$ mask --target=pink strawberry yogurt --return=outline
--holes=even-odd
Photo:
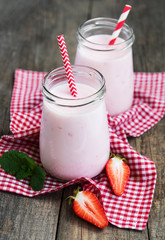
[[[70,180],[81,177],[87,177],[91,178],[99,174],[104,168],[109,156],[110,150],[108,125],[104,98],[105,86],[100,74],[92,69],[84,67],[72,66],[78,93],[78,97],[76,98],[72,97],[69,91],[68,85],[63,68],[58,69],[58,73],[54,72],[47,76],[44,83],[43,92],[44,97],[40,136],[40,155],[43,166],[51,175],[59,179],[66,180]]]
[[[124,112],[128,110],[132,106],[134,89],[133,61],[132,54],[132,46],[134,39],[133,33],[131,29],[125,24],[122,30],[121,35],[117,40],[114,45],[108,45],[111,39],[111,34],[113,31],[115,24],[116,23],[114,19],[109,19],[100,18],[96,19],[90,20],[85,23],[81,25],[78,31],[78,45],[75,60],[75,64],[90,66],[96,69],[104,75],[106,82],[106,105],[108,112],[111,116],[115,116]]]

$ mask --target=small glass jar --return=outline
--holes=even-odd
[[[103,74],[106,81],[106,105],[108,112],[111,116],[115,116],[124,112],[132,106],[134,89],[133,59],[132,56],[132,46],[134,41],[134,37],[133,30],[125,23],[121,31],[121,32],[114,45],[109,45],[109,43],[112,38],[112,34],[117,24],[117,20],[109,18],[96,18],[87,21],[81,25],[78,29],[77,35],[78,43],[76,55],[75,60],[75,64],[88,66],[92,67],[96,69]]]
[[[110,151],[109,134],[106,109],[104,96],[105,94],[105,81],[102,75],[97,71],[95,69],[83,66],[77,66],[73,65],[72,68],[75,82],[77,87],[78,97],[72,97],[70,93],[65,71],[63,67],[55,69],[44,77],[42,85],[43,101],[43,107],[40,134],[40,156],[42,164],[48,173],[56,178],[64,180],[70,180],[81,177],[87,177],[91,178],[99,174],[104,168],[109,157]]]

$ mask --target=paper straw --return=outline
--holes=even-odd
[[[73,74],[71,67],[71,66],[67,50],[64,37],[63,35],[59,35],[61,36],[57,36],[57,39],[59,46],[62,58],[66,73],[68,81],[70,92],[72,96],[77,97],[78,93],[77,95],[77,90],[74,79]]]
[[[112,34],[112,38],[110,42],[109,41],[109,45],[113,45],[115,42],[120,33],[126,19],[127,18],[130,11],[132,7],[129,5],[125,5],[124,9],[121,15],[120,16],[119,20],[118,21],[115,29],[113,33]]]

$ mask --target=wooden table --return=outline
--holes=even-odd
[[[56,35],[64,33],[71,61],[73,64],[77,42],[76,35],[77,26],[87,19],[100,16],[118,18],[123,8],[123,1],[115,0],[28,0],[0,0],[0,106],[0,135],[9,134],[9,110],[14,78],[14,72],[16,68],[40,71],[49,71],[62,65],[61,59],[56,39]],[[80,239],[101,240],[107,239],[118,240],[120,239],[125,240],[131,239],[142,240],[165,240],[165,160],[163,155],[165,155],[165,117],[159,123],[140,137],[129,139],[130,143],[136,151],[148,157],[154,161],[156,165],[158,175],[154,198],[147,226],[144,231],[139,231],[124,229],[120,229],[110,224],[105,230],[100,230],[88,223],[80,219],[76,216],[66,200],[66,197],[72,194],[76,186],[69,187],[51,194],[47,194],[32,198],[25,197],[11,193],[0,191],[0,240],[50,240],[54,239],[63,240],[76,240]],[[135,71],[146,72],[156,72],[165,70],[165,31],[164,27],[165,13],[164,15],[165,4],[164,0],[140,0],[132,2],[133,8],[126,22],[134,29],[136,40],[133,47],[134,51],[134,67]]]

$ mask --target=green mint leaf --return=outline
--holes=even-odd
[[[12,151],[5,152],[2,156],[0,160],[1,167],[8,173],[14,175],[15,175],[18,170],[19,172],[20,165],[21,167],[21,163],[19,155],[21,155],[16,150],[12,150]]]
[[[12,151],[5,152],[2,156],[0,160],[1,167],[8,173],[13,175],[16,176],[17,179],[22,179],[30,175],[35,167],[36,167],[36,162],[35,164],[34,160],[29,157],[24,153],[16,150],[10,150]]]
[[[30,179],[31,186],[34,191],[40,191],[44,186],[45,179],[46,175],[45,171],[39,166],[38,166],[35,168],[34,169],[32,173],[31,180]]]
[[[22,164],[19,169],[16,173],[15,175],[16,179],[20,180],[25,178],[31,175],[33,170],[36,165],[33,167],[29,165],[27,161],[23,161],[25,160],[23,158],[22,161],[23,159]]]
[[[12,151],[5,152],[0,159],[0,164],[3,169],[8,173],[15,176],[17,178],[16,179],[20,180],[29,177],[31,177],[30,182],[31,180],[31,186],[33,190],[38,191],[42,189],[44,185],[45,179],[46,174],[44,170],[34,162],[34,160],[29,157],[25,153],[15,150],[10,150]]]
[[[34,169],[37,165],[32,158],[31,158],[27,155],[25,153],[26,158],[26,162],[29,167],[29,168]]]

